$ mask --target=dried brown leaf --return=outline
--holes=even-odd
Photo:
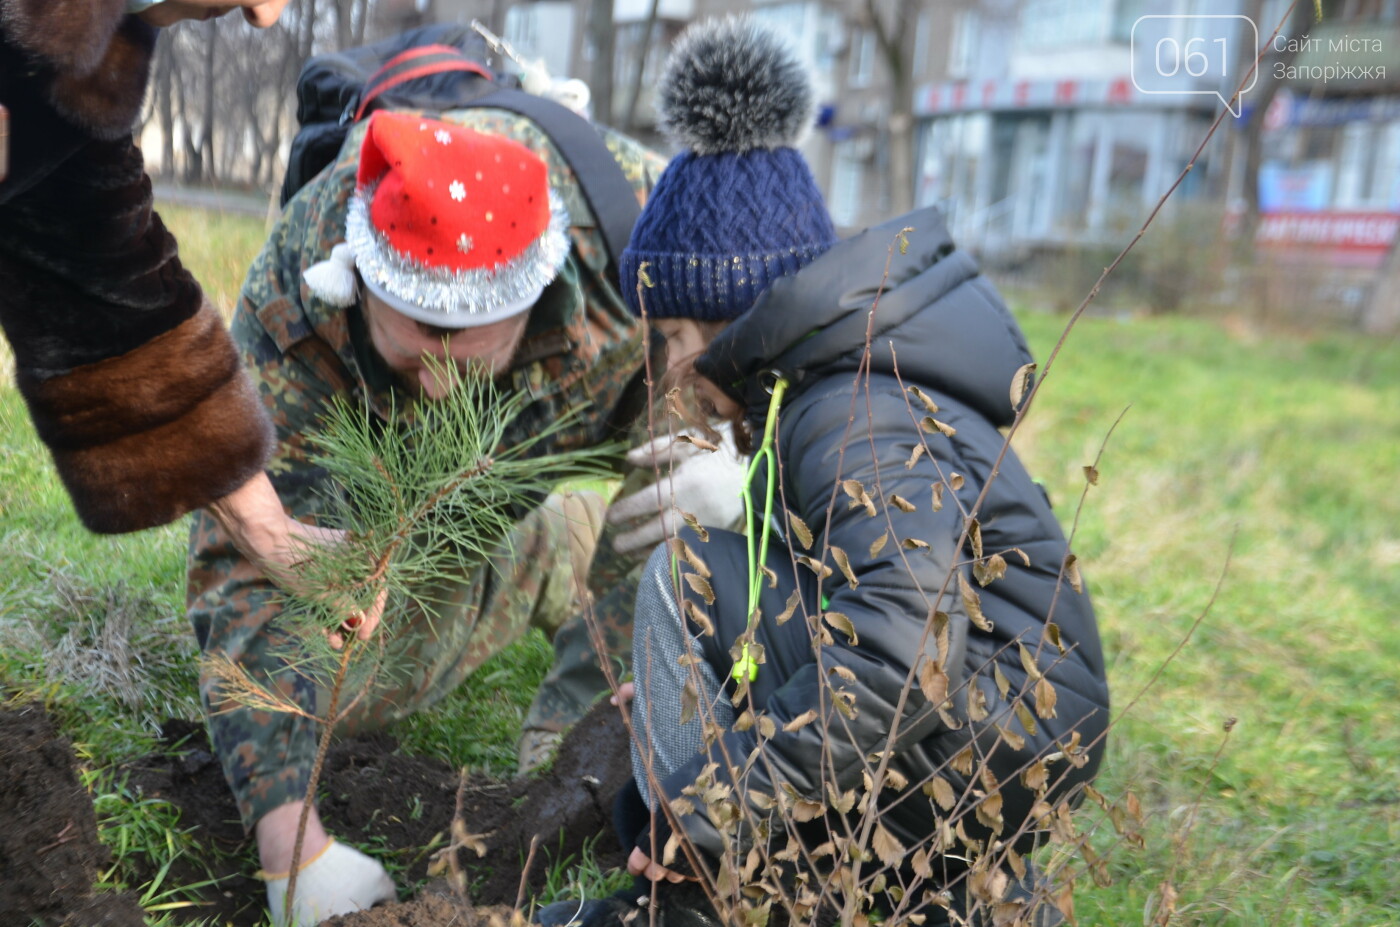
[[[1037,367],[1036,363],[1029,363],[1020,367],[1013,376],[1010,387],[1010,398],[1013,409],[1019,409],[1026,392],[1030,387]]]
[[[846,681],[853,682],[857,679],[856,674],[848,667],[838,665],[833,667],[831,671]]]
[[[943,504],[943,497],[946,486],[942,481],[932,484],[932,510],[935,512],[941,511]]]
[[[786,623],[793,615],[800,602],[800,592],[795,589],[790,595],[785,604],[783,612],[776,616],[775,620],[778,625]]]
[[[1098,485],[1099,479],[1099,472],[1097,468],[1091,465],[1087,465],[1083,467],[1083,471],[1086,481],[1092,486]]]
[[[670,543],[673,554],[682,559],[694,569],[698,574],[707,579],[711,577],[711,572],[704,562],[693,550],[683,538],[671,538]]]
[[[687,583],[696,594],[700,595],[707,605],[712,605],[715,601],[715,595],[709,582],[698,574],[688,572],[683,575]]]
[[[967,698],[967,710],[969,718],[975,722],[980,722],[986,719],[989,714],[986,695],[974,678],[969,684]]]
[[[976,562],[973,566],[974,576],[980,585],[984,587],[996,580],[1004,577],[1007,566],[1005,559],[1000,554],[994,554],[984,560]]]
[[[754,716],[751,710],[745,709],[733,723],[733,729],[740,732],[748,731],[754,726],[755,720]]]
[[[907,549],[929,549],[929,544],[921,539],[909,537],[902,540],[902,546]]]
[[[663,848],[662,859],[662,865],[668,867],[673,864],[680,846],[680,839],[679,834],[672,832],[668,837]]]
[[[684,685],[681,696],[681,705],[680,722],[682,726],[690,722],[695,716],[698,709],[698,694],[693,681],[687,680]]]
[[[976,816],[981,823],[994,833],[1000,833],[1005,825],[1002,815],[1003,800],[1001,794],[997,792],[986,796],[976,806]]]
[[[869,558],[873,560],[885,546],[889,537],[888,532],[885,532],[875,541],[871,544],[868,552]]]
[[[832,556],[851,588],[859,587],[859,581],[852,569],[848,555],[842,548],[832,545],[830,549]]]
[[[802,519],[792,512],[788,512],[787,516],[790,530],[803,549],[810,549],[813,542],[813,537],[810,529]]]
[[[698,435],[685,434],[681,434],[676,437],[676,443],[688,443],[704,451],[714,452],[719,449],[718,445]]]
[[[826,787],[828,801],[832,809],[842,814],[847,814],[854,808],[856,800],[856,793],[854,789],[847,790],[844,794],[838,792],[834,785],[828,783]]]
[[[971,559],[978,560],[983,559],[983,548],[980,522],[974,517],[969,516],[966,525],[967,530],[968,542],[971,546],[973,555]]]
[[[798,562],[807,567],[817,574],[819,578],[824,579],[832,575],[835,572],[828,566],[807,555],[801,555],[796,558]]]
[[[993,625],[984,615],[981,608],[980,597],[976,591],[963,573],[959,570],[958,577],[959,592],[966,612],[973,625],[984,632],[989,632],[993,631]]]
[[[957,433],[954,427],[935,419],[931,416],[927,416],[922,419],[921,424],[924,430],[930,433],[938,432],[946,437],[952,437]]]
[[[877,513],[874,503],[863,485],[857,480],[850,479],[842,481],[842,490],[851,498],[849,509],[864,507],[869,517],[875,517]]]
[[[1030,737],[1036,737],[1038,730],[1038,726],[1031,711],[1025,704],[1023,700],[1018,699],[1014,703],[1013,708],[1015,713],[1023,728]]]
[[[941,660],[925,659],[920,666],[919,679],[920,688],[924,696],[930,705],[937,707],[943,705],[947,700],[950,681]]]
[[[825,810],[824,805],[819,802],[803,799],[799,799],[793,803],[792,813],[793,819],[799,823],[810,821],[822,815]]]
[[[1026,739],[1009,728],[999,725],[995,725],[996,729],[1008,746],[1015,751],[1020,751],[1025,747]]]
[[[713,635],[715,630],[710,618],[703,609],[692,600],[686,598],[685,609],[688,617],[700,628],[702,635]]]
[[[1029,677],[1033,680],[1041,679],[1042,673],[1033,654],[1029,650],[1024,643],[1018,641],[1017,644],[1020,662]]]
[[[762,739],[771,739],[777,732],[777,728],[776,724],[771,717],[765,714],[761,716],[757,719],[757,727],[759,735]]]
[[[1064,562],[1064,569],[1065,575],[1076,593],[1082,593],[1083,589],[1083,585],[1076,555],[1070,553],[1066,555]]]
[[[941,776],[935,775],[923,788],[924,793],[930,797],[945,811],[951,811],[956,802],[956,796],[950,783]]]
[[[1027,789],[1038,794],[1048,787],[1049,777],[1049,772],[1044,760],[1036,760],[1021,774],[1021,781]]]
[[[902,512],[907,513],[913,512],[917,509],[913,503],[896,494],[891,494],[889,502]]]
[[[1052,719],[1057,716],[1056,710],[1057,692],[1047,677],[1041,677],[1037,682],[1034,689],[1035,703],[1035,712],[1038,717],[1045,720]]]
[[[1024,881],[1027,873],[1027,866],[1022,856],[1009,847],[1006,850],[1007,860],[1010,865],[1013,872],[1018,880]]]
[[[840,612],[826,611],[822,616],[824,621],[834,629],[842,632],[847,635],[852,645],[858,645],[859,640],[852,622],[848,616]]]
[[[922,390],[919,387],[910,385],[906,390],[913,394],[921,403],[929,414],[936,414],[939,410],[938,405]]]
[[[871,848],[877,857],[885,866],[893,867],[902,861],[906,851],[905,846],[881,823],[877,821],[871,844]]]
[[[1002,671],[999,666],[993,663],[993,678],[999,694],[1004,701],[1008,696],[1010,685],[1009,681]]]
[[[818,713],[814,709],[810,709],[795,717],[783,726],[783,731],[790,733],[798,731],[812,723],[818,717]]]
[[[914,448],[904,466],[906,470],[912,470],[922,456],[926,451],[925,447],[922,443],[918,443]]]
[[[1055,622],[1047,622],[1045,629],[1045,635],[1056,648],[1061,656],[1065,656],[1067,652],[1062,642],[1060,628]]]
[[[974,755],[973,748],[969,745],[953,757],[949,764],[952,770],[964,776],[971,776],[974,768]]]
[[[682,510],[680,513],[686,525],[692,529],[702,542],[708,542],[709,536],[707,529],[700,523],[696,516],[691,513]]]

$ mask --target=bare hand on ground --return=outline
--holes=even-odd
[[[634,847],[628,860],[628,873],[634,876],[644,876],[649,880],[655,882],[664,880],[671,883],[678,883],[689,879],[694,879],[668,869],[655,862],[640,849]]]
[[[618,706],[622,704],[630,704],[635,696],[635,686],[633,682],[625,682],[619,686],[617,692],[610,697],[610,703],[614,706]]]

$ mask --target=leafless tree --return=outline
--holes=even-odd
[[[889,165],[888,190],[890,209],[895,214],[902,214],[913,209],[914,182],[913,171],[914,148],[913,77],[914,43],[917,35],[916,22],[928,0],[863,0],[863,24],[872,31],[889,78],[890,112],[887,128]]]
[[[376,7],[375,0],[292,0],[278,25],[266,30],[253,30],[234,15],[203,23],[184,23],[165,31],[159,41],[154,65],[149,116],[160,129],[161,172],[191,183],[230,182],[268,188],[277,184],[283,171],[284,147],[295,128],[295,84],[302,67],[313,54],[364,43]]]

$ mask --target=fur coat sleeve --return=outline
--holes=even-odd
[[[0,101],[11,110],[11,174],[0,187],[0,323],[13,351],[18,385],[83,522],[94,531],[117,534],[162,524],[226,495],[260,470],[271,448],[270,426],[220,318],[178,258],[175,242],[151,207],[151,186],[129,132],[143,95],[155,33],[138,20],[124,15],[125,0],[0,0]]]

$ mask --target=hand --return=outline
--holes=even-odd
[[[636,527],[614,538],[614,548],[621,553],[653,547],[675,534],[679,519],[677,510],[692,514],[701,525],[729,527],[743,514],[742,488],[745,477],[745,466],[736,449],[731,424],[720,425],[721,440],[717,450],[706,450],[678,436],[662,436],[630,451],[626,458],[631,465],[660,471],[660,481],[614,502],[607,512],[607,520],[614,524],[641,521]]]
[[[241,553],[279,586],[295,590],[298,564],[305,559],[309,549],[344,542],[344,531],[303,524],[287,515],[267,475],[260,472],[233,492],[207,507]],[[363,610],[352,610],[339,631],[353,632],[360,641],[368,640],[379,623],[387,597],[387,590],[381,590],[370,607]],[[343,646],[344,638],[338,631],[328,634],[329,643],[337,649]]]
[[[277,22],[288,0],[213,0],[165,0],[139,14],[140,18],[152,26],[166,27],[187,19],[202,20],[219,17],[237,8],[241,8],[245,19],[252,25],[259,28],[266,28]]]
[[[625,682],[620,685],[615,693],[609,699],[611,705],[618,706],[625,704],[629,704],[635,698],[635,684],[632,682]]]
[[[628,873],[634,876],[644,876],[649,880],[655,882],[664,880],[671,883],[678,883],[688,879],[695,881],[694,877],[688,877],[666,868],[655,862],[639,848],[633,847],[628,860]]]

